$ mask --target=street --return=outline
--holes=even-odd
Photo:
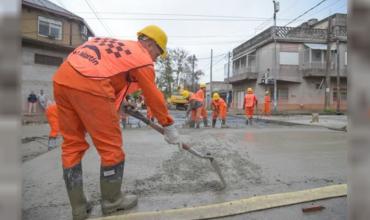
[[[251,126],[244,125],[244,119],[237,117],[229,117],[228,124],[233,128],[225,129],[216,128],[188,129],[179,129],[185,141],[204,154],[210,152],[218,162],[227,183],[226,189],[219,191],[219,179],[207,160],[202,160],[175,146],[168,145],[158,133],[151,129],[145,127],[123,130],[124,147],[126,156],[123,189],[140,197],[138,206],[126,213],[182,208],[218,203],[256,196],[295,191],[337,184],[346,183],[346,139],[347,133],[323,128],[304,126],[284,126],[272,124],[265,124],[262,120],[258,120]],[[59,148],[27,160],[22,164],[23,174],[23,219],[70,219],[70,208],[62,176],[62,171]],[[235,216],[226,219],[243,219],[247,216],[252,219],[269,219],[268,216],[274,216],[274,219],[319,219],[345,219],[346,202],[344,197],[318,202],[329,208],[317,213],[303,214],[298,205]],[[92,217],[101,216],[100,205],[99,174],[99,158],[92,144],[84,157],[83,164],[85,193],[94,205]],[[33,125],[32,129],[25,125],[23,138],[42,135],[46,125]],[[172,112],[176,119],[178,128],[182,126],[180,120],[185,112]],[[22,144],[22,148],[38,144],[34,141]]]

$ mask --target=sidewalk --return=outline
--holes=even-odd
[[[311,122],[313,116],[309,115],[293,115],[291,116],[255,116],[259,119],[265,120],[267,122],[278,123],[282,123],[294,125],[305,125],[323,127],[336,130],[344,130],[348,123],[348,119],[346,115],[320,115],[319,118],[319,122]]]

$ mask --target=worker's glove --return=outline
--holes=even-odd
[[[169,125],[171,126],[164,127],[164,138],[167,143],[171,144],[178,145],[179,149],[182,149],[182,144],[180,136],[177,130],[174,125]]]

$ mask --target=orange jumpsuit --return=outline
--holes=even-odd
[[[245,113],[248,119],[251,119],[253,116],[254,112],[254,108],[257,104],[257,99],[255,95],[253,94],[246,94],[244,98],[245,108]]]
[[[70,168],[79,163],[89,146],[85,139],[86,132],[89,133],[100,156],[102,166],[113,166],[125,160],[125,154],[122,147],[122,137],[119,122],[118,108],[130,87],[132,81],[136,82],[142,90],[148,104],[159,123],[163,126],[171,125],[174,121],[168,112],[163,95],[157,88],[155,84],[155,74],[154,67],[148,52],[137,41],[121,41],[109,38],[94,38],[74,50],[54,75],[54,94],[58,107],[58,113],[61,133],[63,137],[62,152],[62,158],[63,168]]]
[[[271,103],[271,99],[269,95],[266,95],[264,98],[264,114],[266,115],[270,115],[271,113],[271,109],[270,107]]]
[[[222,120],[225,120],[227,115],[227,105],[225,101],[221,98],[220,99],[212,101],[212,107],[213,111],[212,114],[212,118],[213,120],[219,118]]]
[[[49,135],[49,137],[55,138],[58,136],[59,130],[59,124],[58,120],[57,105],[55,104],[53,104],[46,107],[45,112],[50,128],[51,128]]]
[[[194,93],[196,94],[191,94],[190,98],[189,99],[189,106],[191,109],[191,120],[198,123],[201,121],[201,115],[202,111],[203,101],[201,97],[198,97],[198,94]],[[196,108],[192,108],[192,106],[198,106],[198,105],[200,106]]]
[[[201,109],[201,117],[204,119],[202,120],[207,120],[208,116],[207,114],[206,107],[204,90],[203,89],[199,89],[196,93],[197,97],[199,97],[202,101],[203,105]]]

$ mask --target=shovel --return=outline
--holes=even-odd
[[[182,143],[182,148],[186,150],[192,154],[200,158],[209,160],[212,166],[216,172],[220,179],[222,183],[222,189],[226,188],[226,183],[220,169],[218,163],[215,161],[214,156],[213,158],[209,152],[205,155],[192,148],[192,147],[184,143]],[[146,124],[150,126],[157,131],[163,135],[164,133],[164,128],[159,125],[154,123],[148,119],[142,114],[138,111],[130,106],[125,105],[127,106],[124,106],[124,111],[128,114],[142,121]]]

